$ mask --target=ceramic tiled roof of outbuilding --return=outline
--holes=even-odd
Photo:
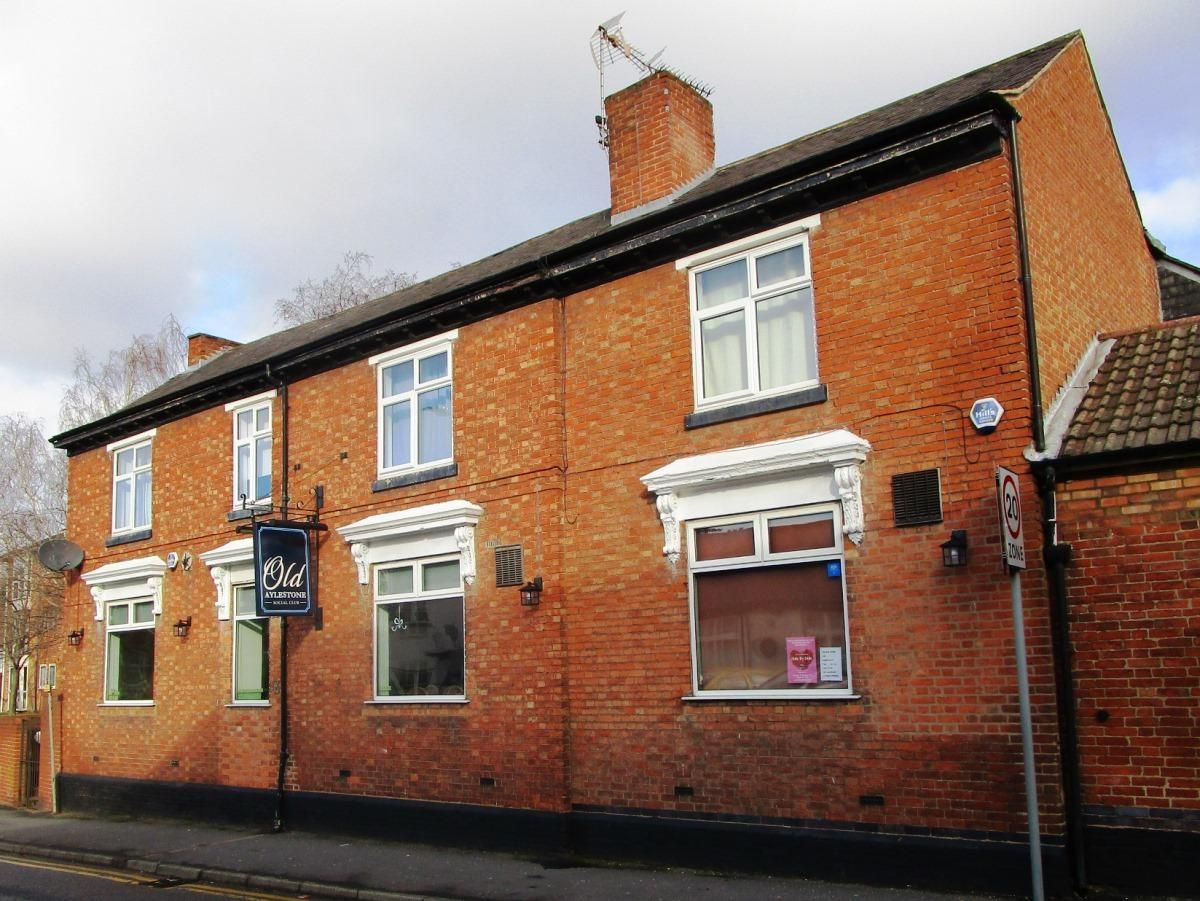
[[[1200,440],[1200,316],[1109,337],[1115,341],[1077,408],[1059,455],[1065,458],[1087,455],[1162,449],[1185,442]]]

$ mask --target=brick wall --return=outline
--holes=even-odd
[[[557,809],[563,803],[562,588],[558,562],[561,495],[561,400],[557,304],[544,303],[462,329],[455,347],[455,441],[458,476],[405,488],[371,492],[376,472],[375,373],[365,360],[306,380],[289,387],[292,502],[312,508],[312,488],[325,485],[324,533],[319,540],[321,632],[307,619],[289,627],[290,711],[293,758],[288,784],[304,789]],[[78,581],[67,587],[63,627],[86,632],[81,646],[64,650],[60,683],[66,687],[64,769],[70,773],[273,787],[278,753],[278,692],[272,691],[270,708],[231,707],[232,622],[217,620],[213,580],[198,555],[238,537],[227,517],[232,505],[230,414],[217,408],[159,427],[155,438],[153,536],[107,550],[112,458],[103,448],[70,458],[69,534],[85,548],[87,570],[121,559],[191,553],[195,563],[166,573],[155,637],[154,707],[98,707],[102,695],[105,635],[86,585]],[[486,509],[477,531],[478,580],[466,589],[468,705],[365,705],[372,696],[372,601],[336,528],[375,513],[451,499],[468,499]],[[515,588],[495,588],[491,544],[523,544],[527,574],[542,573],[548,586],[539,608],[523,609]],[[273,400],[275,497],[279,498],[282,400]],[[279,680],[280,624],[270,623],[271,682]],[[194,623],[186,639],[174,637],[169,624],[191,614]]]
[[[1094,333],[1132,329],[1160,321],[1156,272],[1130,186],[1082,39],[1076,39],[1013,102],[1022,117],[1018,129],[1043,397],[1047,408],[1076,365]]]
[[[567,611],[571,731],[571,799],[574,804],[1012,831],[1024,821],[1009,587],[998,566],[993,478],[996,463],[1021,468],[1020,450],[1028,443],[1029,399],[1023,380],[1023,340],[1009,174],[1004,158],[994,159],[823,214],[811,242],[820,376],[829,393],[823,404],[685,431],[682,423],[693,404],[686,274],[666,265],[567,300],[568,485],[563,560],[572,595]],[[863,474],[867,535],[860,549],[846,543],[849,627],[857,701],[687,703],[691,688],[686,558],[673,567],[661,554],[662,527],[639,477],[677,457],[831,429],[848,428],[874,445]],[[1058,829],[1052,684],[1045,613],[1031,603],[1028,620],[1044,823]],[[928,466],[942,469],[945,523],[899,530],[891,525],[890,476]],[[988,394],[998,396],[1008,411],[998,432],[977,436],[964,419],[972,399]],[[963,571],[942,568],[939,546],[953,528],[968,528],[975,560]],[[1040,596],[1042,576],[1032,569],[1025,578],[1027,597]],[[884,807],[860,807],[859,795],[883,795]],[[1026,511],[1037,511],[1031,480],[1025,481]],[[1037,547],[1036,516],[1027,520],[1030,547]],[[676,784],[693,788],[691,797],[675,797]]]
[[[1190,815],[1191,829],[1200,828],[1200,718],[1195,693],[1200,663],[1200,468],[1189,467],[1073,481],[1057,489],[1060,540],[1073,545],[1073,561],[1067,575],[1075,674],[1084,805],[1090,816],[1102,822],[1120,818],[1175,829]]]

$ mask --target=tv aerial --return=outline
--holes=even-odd
[[[712,87],[662,63],[661,59],[665,51],[665,46],[656,53],[648,57],[625,38],[621,24],[625,12],[622,12],[599,25],[591,36],[590,47],[593,60],[599,74],[600,97],[602,112],[605,95],[605,69],[622,58],[633,64],[641,77],[662,72],[670,74],[689,86],[702,96],[707,98],[712,92]],[[603,113],[596,116],[596,123],[600,130],[600,145],[607,151],[609,144],[607,120]]]

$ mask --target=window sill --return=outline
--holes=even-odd
[[[456,476],[458,472],[457,464],[452,463],[397,475],[381,477],[372,483],[371,488],[372,492],[376,492],[428,482],[444,478]]]
[[[265,505],[261,502],[254,503],[249,505],[245,508],[236,508],[227,514],[227,521],[232,522],[250,518],[255,515],[267,515],[271,513],[272,509],[268,501]]]
[[[236,701],[225,704],[224,706],[231,709],[250,708],[269,708],[272,706],[270,701]]]
[[[822,384],[785,394],[756,398],[724,406],[700,410],[686,415],[684,419],[685,429],[689,430],[732,420],[826,402],[828,396],[827,387]]]
[[[788,701],[826,701],[830,700],[853,701],[861,700],[862,694],[828,691],[790,692],[764,691],[756,692],[744,692],[710,693],[682,696],[681,701],[688,702],[765,701],[776,702],[783,700]]]
[[[371,707],[383,707],[401,705],[424,704],[467,704],[470,700],[464,696],[449,696],[424,695],[420,696],[379,699],[364,701],[364,706]]]
[[[122,708],[126,709],[147,708],[151,708],[155,706],[154,700],[132,701],[102,701],[96,705],[101,708]]]
[[[151,528],[145,528],[111,535],[105,539],[105,547],[108,548],[147,539],[153,536]]]

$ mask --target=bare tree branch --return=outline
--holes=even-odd
[[[60,428],[68,429],[93,421],[118,410],[185,369],[187,357],[187,339],[180,325],[173,315],[168,315],[158,332],[132,336],[129,346],[111,352],[104,361],[93,360],[85,348],[77,348],[75,353],[74,380],[65,392],[60,405]]]
[[[329,276],[319,282],[309,279],[294,289],[292,298],[281,298],[275,301],[276,321],[288,325],[295,325],[321,318],[341,311],[412,285],[416,275],[389,269],[378,275],[370,275],[372,257],[360,251],[346,253],[342,261]]]

